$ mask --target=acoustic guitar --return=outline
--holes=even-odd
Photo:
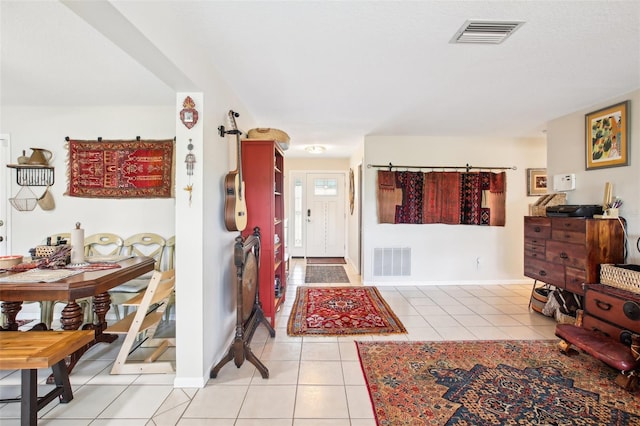
[[[245,185],[242,176],[242,166],[241,145],[240,136],[242,132],[238,130],[235,119],[239,114],[231,109],[228,114],[232,129],[226,133],[230,134],[234,134],[236,138],[237,150],[237,165],[236,170],[229,172],[225,179],[225,226],[228,231],[243,231],[247,225],[247,213],[246,202],[244,196],[244,189]]]

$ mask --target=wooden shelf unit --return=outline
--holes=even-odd
[[[284,168],[284,155],[277,142],[272,140],[251,140],[242,140],[242,158],[243,180],[245,184],[245,199],[247,207],[247,227],[243,232],[243,236],[250,235],[255,227],[259,227],[261,236],[261,246],[259,282],[259,295],[265,317],[269,318],[271,325],[275,328],[275,315],[280,306],[285,301],[286,285],[284,230]],[[276,278],[280,283],[279,291],[276,295]],[[274,239],[278,236],[278,242]]]
[[[618,220],[581,218],[526,216],[524,220],[524,275],[529,277],[582,296],[584,295],[584,284],[598,283],[600,264],[609,263],[624,263],[624,232],[622,224]]]

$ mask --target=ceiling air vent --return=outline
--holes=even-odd
[[[522,21],[466,21],[464,25],[458,30],[451,41],[451,43],[465,43],[488,44],[497,44],[501,43],[513,33],[517,29],[525,23]]]

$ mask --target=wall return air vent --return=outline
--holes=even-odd
[[[468,20],[464,24],[456,33],[450,43],[464,43],[487,44],[497,44],[501,43],[520,27],[525,23],[522,21],[487,21]]]

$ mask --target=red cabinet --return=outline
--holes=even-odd
[[[259,296],[265,316],[270,318],[271,325],[275,327],[275,315],[280,306],[284,302],[286,285],[284,230],[284,178],[283,174],[284,162],[283,152],[276,141],[270,140],[242,140],[242,162],[243,180],[245,184],[245,199],[247,207],[247,227],[243,232],[243,236],[252,234],[255,227],[260,227],[261,243],[259,274]]]

